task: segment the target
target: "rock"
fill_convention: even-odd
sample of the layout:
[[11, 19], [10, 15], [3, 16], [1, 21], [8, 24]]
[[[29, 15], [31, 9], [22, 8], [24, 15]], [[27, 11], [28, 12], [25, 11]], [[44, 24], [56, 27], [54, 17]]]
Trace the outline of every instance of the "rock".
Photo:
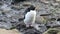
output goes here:
[[2, 0], [3, 2], [10, 5], [12, 1], [13, 0]]
[[10, 23], [0, 22], [0, 28], [3, 28], [8, 29], [12, 28], [12, 24]]
[[0, 9], [2, 9], [4, 11], [10, 11], [11, 10], [10, 6], [9, 8], [7, 4], [3, 4]]
[[3, 4], [1, 0], [0, 5], [4, 5]]
[[47, 28], [44, 24], [35, 24], [34, 28], [37, 28], [35, 29], [43, 33], [44, 32], [48, 29]]
[[46, 24], [46, 26], [49, 26], [55, 28], [56, 27], [60, 27], [60, 22], [58, 21], [53, 21]]
[[11, 4], [16, 4], [20, 2], [27, 1], [25, 0], [13, 0]]
[[59, 3], [52, 3], [52, 5], [56, 7], [57, 5], [58, 7]]
[[58, 2], [60, 2], [60, 0], [55, 0]]
[[48, 19], [46, 17], [42, 16], [37, 16], [36, 19], [36, 23], [42, 23], [46, 24], [46, 23]]
[[14, 29], [12, 30], [0, 29], [0, 34], [23, 34], [18, 31], [19, 30]]
[[56, 33], [59, 34], [60, 34], [60, 32]]
[[52, 14], [50, 14], [42, 14], [39, 16], [48, 16]]
[[26, 25], [23, 23], [20, 24], [15, 27], [20, 31], [25, 29], [23, 28], [26, 28]]
[[43, 0], [41, 0], [42, 3], [47, 4], [49, 3], [49, 1]]
[[42, 34], [42, 33], [34, 29], [30, 29], [28, 30], [23, 34]]
[[17, 10], [15, 9], [20, 10], [20, 6], [18, 6], [12, 5], [11, 9]]
[[27, 7], [25, 6], [31, 6], [31, 2], [25, 2], [24, 1], [23, 6]]
[[45, 32], [42, 34], [58, 34], [60, 31], [59, 29], [55, 28], [51, 28], [49, 29]]

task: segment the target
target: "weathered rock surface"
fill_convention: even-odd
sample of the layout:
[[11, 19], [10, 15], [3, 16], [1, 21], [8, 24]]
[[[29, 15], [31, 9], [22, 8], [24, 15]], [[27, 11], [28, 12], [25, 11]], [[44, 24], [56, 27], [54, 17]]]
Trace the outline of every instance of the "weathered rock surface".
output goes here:
[[60, 34], [60, 29], [56, 28], [51, 28], [49, 29], [45, 32], [42, 34]]
[[[45, 32], [48, 28], [47, 26], [49, 26], [49, 29], [51, 26], [52, 28], [60, 27], [60, 19], [59, 19], [60, 18], [60, 0], [27, 0], [23, 2], [20, 2], [20, 3], [16, 3], [16, 1], [15, 2], [16, 4], [12, 5], [10, 4], [12, 2], [7, 3], [3, 1], [0, 2], [0, 28], [11, 29], [12, 28], [13, 29], [13, 28], [17, 28], [19, 31], [24, 31], [25, 34], [26, 34], [26, 32], [30, 32], [31, 33], [30, 30], [34, 31], [33, 34], [34, 34], [34, 32], [42, 33]], [[27, 27], [25, 25], [23, 21], [23, 18], [24, 18], [24, 12], [25, 12], [25, 10], [32, 5], [34, 5], [36, 7], [36, 10], [37, 10], [37, 16], [36, 16], [36, 28], [35, 29], [33, 28], [32, 29], [27, 29]], [[35, 30], [35, 29], [40, 29], [39, 32]], [[24, 30], [24, 29], [27, 29], [27, 30]], [[25, 32], [25, 31], [27, 31]], [[10, 0], [9, 0], [10, 1]], [[39, 27], [38, 27], [39, 26]], [[38, 28], [37, 27], [38, 27]], [[33, 30], [32, 29], [33, 29]], [[27, 34], [28, 34], [28, 33]]]
[[19, 30], [14, 29], [12, 30], [0, 29], [0, 34], [23, 34], [18, 31]]

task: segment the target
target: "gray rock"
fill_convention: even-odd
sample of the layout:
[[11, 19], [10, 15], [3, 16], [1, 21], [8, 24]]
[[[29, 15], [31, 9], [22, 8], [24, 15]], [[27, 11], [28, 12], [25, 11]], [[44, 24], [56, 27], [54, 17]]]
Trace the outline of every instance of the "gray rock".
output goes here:
[[[60, 17], [60, 6], [59, 6], [60, 5], [59, 3], [60, 3], [59, 0], [57, 0], [55, 1], [55, 0], [44, 0], [43, 2], [42, 0], [27, 0], [25, 2], [22, 2], [18, 4], [15, 6], [15, 5], [12, 6], [12, 5], [10, 5], [2, 1], [2, 2], [0, 2], [0, 28], [10, 29], [10, 28], [13, 28], [14, 27], [17, 28], [19, 31], [22, 31], [23, 33], [25, 33], [25, 34], [41, 34], [47, 30], [47, 27], [45, 26], [56, 27], [56, 26], [59, 26], [60, 27], [60, 22], [59, 21], [56, 21], [56, 22], [51, 22], [51, 21], [55, 21], [56, 20], [56, 18], [59, 18]], [[36, 28], [33, 27], [33, 28], [28, 28], [25, 25], [23, 21], [23, 18], [24, 18], [24, 13], [27, 7], [28, 8], [30, 5], [34, 5], [36, 7], [36, 10], [37, 10], [36, 24], [37, 23]], [[51, 19], [51, 21], [47, 20], [47, 24], [44, 22], [44, 24], [40, 24], [43, 23], [43, 18], [40, 17], [41, 14], [50, 14], [51, 13], [52, 15], [48, 16], [45, 17], [46, 19]], [[55, 18], [55, 19], [52, 19], [52, 18]], [[44, 25], [45, 23], [46, 25]], [[37, 29], [39, 29], [38, 31]], [[13, 8], [10, 8], [13, 7]], [[39, 27], [37, 28], [37, 27]], [[1, 1], [1, 0], [0, 0]], [[8, 1], [9, 1], [9, 0]], [[10, 2], [9, 2], [10, 3]], [[48, 22], [49, 21], [49, 22]], [[38, 32], [39, 31], [39, 32]]]
[[0, 22], [0, 28], [10, 29], [12, 27], [11, 23], [7, 22], [9, 23], [5, 22]]

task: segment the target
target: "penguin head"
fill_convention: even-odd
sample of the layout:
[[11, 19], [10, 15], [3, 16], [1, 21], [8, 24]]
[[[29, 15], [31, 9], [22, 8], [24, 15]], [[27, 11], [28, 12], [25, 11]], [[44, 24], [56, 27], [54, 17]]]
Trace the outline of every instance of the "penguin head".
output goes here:
[[25, 13], [30, 12], [30, 10], [35, 10], [35, 6], [32, 5], [26, 9], [24, 13], [27, 14]]
[[28, 9], [29, 10], [35, 10], [35, 6], [31, 5]]

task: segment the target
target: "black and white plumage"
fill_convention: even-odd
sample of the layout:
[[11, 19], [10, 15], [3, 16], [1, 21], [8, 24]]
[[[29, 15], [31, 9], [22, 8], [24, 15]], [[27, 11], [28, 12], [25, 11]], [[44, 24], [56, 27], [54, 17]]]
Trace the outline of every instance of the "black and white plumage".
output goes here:
[[24, 22], [25, 23], [27, 27], [32, 26], [33, 26], [33, 25], [35, 22], [36, 14], [36, 10], [34, 10], [35, 8], [36, 7], [32, 6], [29, 8], [28, 9], [26, 12]]
[[30, 10], [35, 10], [35, 6], [32, 5], [26, 9], [24, 13], [27, 14], [25, 13], [30, 12]]
[[25, 20], [25, 15], [28, 14], [26, 13], [31, 11], [29, 10], [35, 10], [35, 6], [32, 5], [26, 9], [24, 13], [24, 18]]
[[27, 8], [23, 14], [24, 14], [24, 18], [19, 18], [18, 21], [23, 21], [25, 19], [25, 15], [28, 14], [26, 13], [31, 11], [29, 10], [35, 10], [35, 8], [32, 4], [31, 6]]

